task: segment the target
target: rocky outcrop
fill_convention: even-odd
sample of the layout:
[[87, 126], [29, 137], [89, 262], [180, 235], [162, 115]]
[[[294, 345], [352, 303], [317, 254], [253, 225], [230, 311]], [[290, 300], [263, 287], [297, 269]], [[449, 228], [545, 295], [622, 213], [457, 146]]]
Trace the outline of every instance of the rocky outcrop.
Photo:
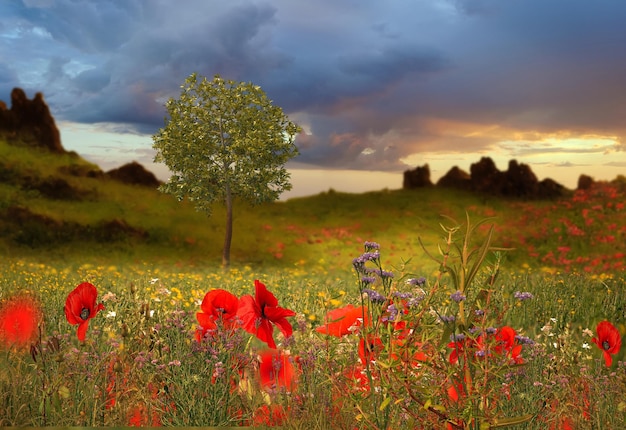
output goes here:
[[[436, 184], [439, 187], [455, 188], [498, 196], [528, 199], [547, 198], [554, 198], [566, 194], [567, 189], [550, 178], [539, 181], [528, 165], [518, 163], [515, 159], [509, 162], [508, 170], [503, 172], [498, 170], [492, 159], [484, 156], [480, 161], [471, 165], [469, 174], [455, 166], [442, 177]], [[409, 189], [415, 187], [403, 186]], [[426, 179], [430, 182], [430, 178]]]
[[466, 190], [471, 190], [471, 176], [466, 172], [456, 166], [455, 166], [447, 172], [437, 183], [437, 186], [449, 188], [454, 188]]
[[590, 176], [583, 174], [581, 175], [580, 175], [578, 180], [577, 187], [578, 190], [587, 190], [591, 188], [594, 184], [594, 179]]
[[8, 141], [18, 140], [29, 145], [46, 148], [52, 152], [61, 153], [66, 152], [61, 143], [60, 134], [58, 129], [46, 103], [45, 103], [42, 93], [38, 92], [32, 100], [29, 100], [23, 90], [15, 87], [11, 93], [11, 107], [9, 110], [4, 102], [0, 102], [0, 136], [5, 137]]
[[423, 166], [418, 166], [413, 170], [409, 170], [404, 172], [403, 181], [403, 188], [408, 189], [419, 188], [423, 187], [432, 186], [433, 184], [430, 179], [430, 169], [428, 163]]
[[148, 171], [140, 164], [134, 161], [124, 165], [119, 168], [108, 171], [105, 175], [111, 178], [127, 184], [138, 185], [155, 188], [162, 184], [156, 177], [154, 174]]
[[[67, 152], [62, 146], [59, 131], [47, 105], [44, 100], [41, 92], [36, 93], [33, 99], [29, 100], [22, 88], [14, 88], [11, 94], [11, 109], [7, 108], [6, 102], [0, 101], [0, 137], [4, 138], [11, 144], [26, 144], [30, 146], [46, 148], [52, 152], [62, 154], [79, 155], [73, 152]], [[81, 165], [67, 166], [61, 173], [67, 173], [76, 176], [95, 178], [108, 177], [124, 183], [156, 188], [161, 184], [155, 175], [136, 162], [132, 162], [111, 171], [104, 173], [96, 167], [92, 168]], [[72, 192], [68, 184], [58, 180], [34, 181], [30, 184], [21, 184], [26, 188], [36, 189], [48, 197], [71, 199], [78, 197], [76, 192]], [[0, 165], [0, 181], [4, 180], [7, 175], [3, 174], [9, 167]], [[20, 176], [23, 182], [28, 182], [27, 178]], [[15, 177], [5, 179], [12, 179], [15, 183]]]

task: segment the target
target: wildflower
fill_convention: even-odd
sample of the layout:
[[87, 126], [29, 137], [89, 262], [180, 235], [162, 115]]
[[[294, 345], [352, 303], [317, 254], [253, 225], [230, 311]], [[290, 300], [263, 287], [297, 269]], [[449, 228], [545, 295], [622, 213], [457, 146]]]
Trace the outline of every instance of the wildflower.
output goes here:
[[380, 245], [378, 243], [369, 241], [366, 241], [364, 244], [365, 249], [369, 251], [377, 250], [380, 249]]
[[514, 293], [514, 297], [519, 300], [522, 301], [532, 299], [534, 296], [529, 292], [523, 292], [517, 291]]
[[317, 332], [337, 337], [341, 337], [352, 332], [354, 328], [360, 326], [361, 324], [368, 325], [369, 323], [367, 308], [362, 306], [356, 307], [349, 303], [347, 306], [328, 312], [325, 318], [326, 324], [315, 329]]
[[374, 362], [378, 354], [384, 350], [384, 346], [382, 341], [379, 337], [371, 336], [367, 336], [367, 338], [361, 338], [359, 344], [359, 348], [358, 353], [362, 364], [366, 365], [368, 361], [370, 362]]
[[353, 259], [353, 266], [357, 272], [362, 272], [365, 268], [365, 263], [369, 261], [376, 261], [380, 259], [380, 254], [378, 250], [371, 252], [366, 252], [358, 257]]
[[361, 278], [361, 282], [364, 284], [373, 284], [376, 282], [376, 278], [371, 276], [364, 276]]
[[406, 281], [407, 284], [415, 286], [421, 286], [425, 285], [426, 281], [426, 278], [422, 277], [418, 277], [420, 278], [411, 278]]
[[456, 321], [456, 317], [452, 315], [440, 315], [439, 318], [443, 323], [452, 323]]
[[80, 341], [84, 341], [88, 327], [88, 323], [91, 318], [95, 317], [98, 312], [104, 309], [104, 305], [101, 303], [97, 304], [97, 290], [95, 286], [87, 282], [80, 284], [68, 295], [64, 309], [67, 321], [73, 325], [78, 324], [77, 336]]
[[592, 340], [603, 352], [606, 366], [610, 367], [612, 363], [612, 359], [611, 354], [617, 354], [621, 347], [621, 337], [620, 333], [616, 327], [608, 321], [601, 321], [596, 328], [597, 337], [592, 338]]
[[457, 303], [461, 303], [460, 302], [465, 300], [466, 298], [466, 296], [460, 291], [456, 291], [456, 292], [451, 294], [450, 297], [451, 299]]
[[19, 349], [24, 348], [33, 342], [37, 335], [37, 329], [41, 320], [42, 314], [40, 304], [33, 297], [26, 295], [19, 295], [10, 298], [0, 306], [0, 342], [6, 347], [16, 347]]
[[378, 269], [374, 269], [374, 271], [373, 272], [377, 274], [379, 276], [384, 279], [391, 278], [395, 277], [394, 276], [393, 272]]
[[266, 289], [266, 285], [255, 279], [255, 297], [248, 295], [243, 296], [239, 301], [239, 307], [236, 315], [241, 319], [242, 327], [248, 332], [256, 336], [260, 340], [267, 343], [270, 348], [277, 348], [273, 336], [273, 328], [272, 323], [277, 325], [286, 338], [292, 335], [292, 327], [285, 317], [296, 316], [294, 311], [278, 307], [278, 301], [274, 295]]
[[522, 349], [522, 345], [516, 343], [516, 333], [514, 329], [508, 326], [504, 326], [497, 331], [496, 335], [496, 339], [498, 343], [495, 349], [496, 352], [501, 354], [505, 353], [510, 356], [513, 361], [519, 364], [524, 362], [520, 355]]
[[534, 345], [535, 343], [535, 341], [525, 336], [520, 335], [516, 335], [515, 338], [520, 344], [524, 345]]
[[259, 373], [262, 387], [273, 389], [278, 388], [284, 388], [290, 392], [295, 388], [296, 378], [296, 371], [288, 354], [283, 351], [279, 351], [275, 349], [272, 349], [259, 352]]
[[452, 349], [451, 353], [448, 359], [450, 364], [456, 364], [459, 360], [460, 357], [462, 357], [467, 349], [474, 348], [477, 346], [477, 340], [469, 337], [462, 336], [462, 334], [457, 334], [454, 338], [454, 340], [448, 343], [447, 347]]
[[367, 295], [367, 296], [372, 303], [383, 303], [387, 300], [385, 296], [374, 290], [370, 289], [363, 289], [362, 292]]
[[222, 289], [210, 290], [205, 296], [201, 304], [201, 312], [196, 313], [197, 320], [201, 327], [196, 333], [196, 338], [198, 341], [210, 330], [214, 330], [217, 328], [216, 321], [221, 322], [225, 328], [231, 328], [235, 326], [237, 313], [239, 305], [239, 299], [231, 293]]
[[387, 306], [386, 311], [387, 315], [383, 316], [382, 319], [383, 322], [391, 322], [396, 321], [397, 317], [398, 317], [399, 311], [398, 309], [394, 303], [391, 303]]

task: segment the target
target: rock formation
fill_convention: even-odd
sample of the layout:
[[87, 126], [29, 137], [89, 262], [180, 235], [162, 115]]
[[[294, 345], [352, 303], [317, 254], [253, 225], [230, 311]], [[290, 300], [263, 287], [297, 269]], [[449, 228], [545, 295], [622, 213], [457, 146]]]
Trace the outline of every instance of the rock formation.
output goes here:
[[[20, 88], [14, 88], [11, 94], [11, 106], [9, 110], [5, 102], [0, 101], [0, 138], [4, 138], [11, 144], [25, 144], [36, 147], [46, 148], [52, 152], [62, 154], [68, 153], [62, 146], [59, 131], [47, 105], [44, 101], [42, 93], [38, 92], [32, 100], [28, 99], [24, 91]], [[157, 188], [161, 183], [154, 175], [135, 161], [105, 174], [97, 169], [86, 169], [82, 166], [68, 166], [65, 172], [77, 176], [98, 178], [106, 176], [125, 183]], [[45, 195], [54, 198], [74, 198], [77, 194], [69, 191], [68, 185], [57, 180], [39, 183], [21, 184], [33, 189], [37, 189]], [[0, 182], [7, 176], [8, 171], [0, 165]], [[73, 152], [68, 154], [79, 156]], [[70, 170], [75, 167], [79, 170]]]
[[409, 170], [404, 172], [403, 181], [403, 188], [408, 189], [419, 188], [423, 187], [432, 186], [433, 184], [430, 179], [430, 169], [428, 164], [423, 165], [422, 167], [418, 166], [413, 170]]
[[44, 99], [42, 93], [38, 92], [32, 100], [29, 100], [23, 90], [15, 87], [11, 93], [11, 107], [9, 110], [4, 102], [0, 102], [0, 136], [5, 137], [8, 141], [18, 139], [27, 144], [46, 148], [53, 152], [60, 153], [66, 153], [62, 145], [59, 131]]
[[[436, 184], [439, 187], [455, 188], [498, 196], [529, 199], [542, 198], [552, 198], [564, 195], [566, 188], [551, 179], [539, 181], [528, 165], [518, 163], [515, 159], [509, 162], [508, 170], [504, 172], [498, 170], [492, 159], [488, 157], [482, 157], [480, 161], [471, 165], [469, 174], [455, 166], [442, 177]], [[404, 189], [418, 188], [420, 186], [409, 186], [413, 184], [406, 180], [408, 172], [405, 172]], [[430, 183], [430, 177], [420, 179], [424, 183]], [[419, 171], [419, 167], [414, 170]], [[425, 168], [421, 168], [422, 173]]]
[[471, 176], [466, 172], [456, 166], [454, 166], [437, 182], [437, 186], [450, 188], [454, 188], [466, 190], [471, 190]]
[[108, 171], [105, 175], [111, 178], [127, 184], [140, 185], [155, 188], [162, 184], [161, 183], [154, 174], [148, 171], [140, 164], [133, 161], [113, 170]]

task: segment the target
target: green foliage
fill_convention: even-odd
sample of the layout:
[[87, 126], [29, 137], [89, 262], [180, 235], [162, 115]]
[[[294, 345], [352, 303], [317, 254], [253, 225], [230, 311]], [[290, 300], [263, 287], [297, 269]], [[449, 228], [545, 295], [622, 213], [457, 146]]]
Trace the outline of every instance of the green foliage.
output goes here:
[[300, 129], [284, 115], [282, 109], [272, 104], [260, 87], [249, 83], [239, 83], [224, 80], [217, 76], [211, 81], [193, 74], [185, 80], [179, 99], [171, 99], [165, 104], [170, 117], [163, 128], [153, 136], [153, 147], [158, 151], [154, 161], [165, 163], [174, 174], [160, 190], [174, 195], [180, 200], [188, 197], [200, 211], [211, 214], [211, 207], [215, 201], [223, 202], [232, 195], [252, 203], [259, 203], [276, 200], [283, 191], [290, 189], [289, 175], [283, 165], [299, 153], [293, 142]]

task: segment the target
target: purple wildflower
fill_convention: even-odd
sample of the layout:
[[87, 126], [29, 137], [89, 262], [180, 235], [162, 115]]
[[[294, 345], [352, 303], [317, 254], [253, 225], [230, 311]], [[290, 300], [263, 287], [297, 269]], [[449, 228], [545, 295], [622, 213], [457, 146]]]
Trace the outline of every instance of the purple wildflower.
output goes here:
[[456, 291], [456, 292], [451, 294], [450, 297], [451, 299], [457, 303], [461, 303], [460, 302], [465, 300], [466, 298], [466, 296], [460, 291]]
[[447, 323], [451, 323], [455, 321], [456, 320], [455, 316], [449, 315], [451, 316], [442, 315], [439, 317], [442, 322]]
[[411, 278], [406, 281], [407, 284], [415, 286], [421, 286], [425, 285], [426, 281], [426, 278], [424, 277], [421, 277], [417, 278]]
[[380, 254], [377, 250], [373, 252], [367, 252], [358, 257], [354, 259], [353, 260], [353, 266], [358, 270], [363, 270], [365, 263], [369, 261], [376, 261], [380, 258]]
[[371, 276], [365, 276], [361, 277], [361, 282], [365, 284], [373, 284], [376, 282], [376, 278]]
[[369, 299], [372, 303], [383, 303], [387, 300], [385, 296], [374, 290], [370, 289], [363, 289], [362, 292], [366, 294]]
[[514, 297], [519, 300], [522, 301], [526, 300], [533, 299], [533, 295], [529, 292], [523, 292], [517, 291], [514, 293]]
[[466, 338], [465, 334], [461, 333], [457, 334], [451, 334], [450, 336], [450, 340], [453, 342], [462, 342]]
[[394, 274], [393, 273], [389, 271], [381, 270], [376, 269], [374, 272], [379, 276], [384, 279], [385, 278], [393, 278], [394, 276]]
[[535, 341], [525, 336], [520, 335], [516, 335], [515, 338], [520, 344], [533, 345], [535, 344]]
[[382, 317], [382, 321], [384, 322], [395, 321], [399, 311], [398, 310], [395, 305], [395, 304], [391, 303], [393, 304], [388, 305], [387, 308], [388, 315]]
[[378, 243], [369, 241], [366, 241], [364, 244], [365, 249], [368, 251], [376, 250], [380, 249], [380, 245]]

